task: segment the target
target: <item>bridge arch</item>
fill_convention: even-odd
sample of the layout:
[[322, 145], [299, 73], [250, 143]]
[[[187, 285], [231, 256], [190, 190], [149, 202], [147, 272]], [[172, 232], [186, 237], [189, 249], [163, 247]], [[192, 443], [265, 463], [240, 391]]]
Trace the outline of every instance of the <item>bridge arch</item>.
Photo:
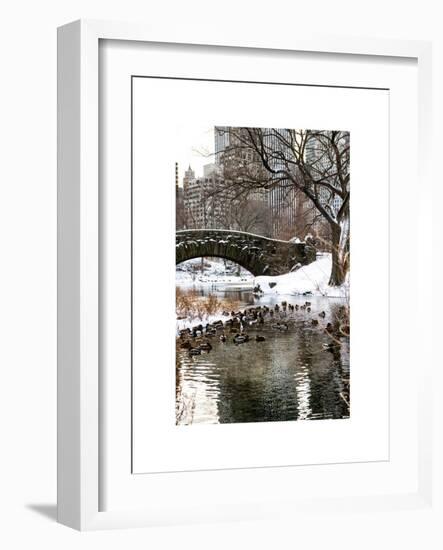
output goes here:
[[216, 229], [202, 229], [198, 230], [180, 230], [176, 232], [176, 264], [198, 257], [219, 257], [233, 261], [249, 271], [255, 276], [264, 275], [278, 275], [289, 272], [296, 264], [305, 265], [314, 261], [316, 256], [315, 249], [305, 243], [296, 243], [268, 238], [244, 232]]

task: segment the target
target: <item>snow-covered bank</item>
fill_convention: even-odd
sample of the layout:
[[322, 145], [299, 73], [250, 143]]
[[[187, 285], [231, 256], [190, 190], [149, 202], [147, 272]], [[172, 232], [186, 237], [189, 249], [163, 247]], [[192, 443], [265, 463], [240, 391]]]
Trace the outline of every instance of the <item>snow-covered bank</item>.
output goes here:
[[260, 285], [261, 290], [266, 294], [299, 295], [306, 293], [310, 293], [316, 296], [322, 296], [346, 298], [349, 294], [349, 281], [348, 277], [345, 284], [339, 287], [330, 287], [328, 284], [332, 266], [332, 259], [331, 254], [321, 254], [316, 261], [293, 272], [279, 276], [260, 276], [255, 278], [255, 284]]
[[212, 260], [205, 257], [203, 265], [203, 272], [201, 269], [201, 258], [185, 261], [176, 268], [176, 284], [183, 287], [190, 286], [225, 286], [231, 289], [253, 289], [254, 276], [244, 269], [231, 263], [227, 265], [221, 260]]

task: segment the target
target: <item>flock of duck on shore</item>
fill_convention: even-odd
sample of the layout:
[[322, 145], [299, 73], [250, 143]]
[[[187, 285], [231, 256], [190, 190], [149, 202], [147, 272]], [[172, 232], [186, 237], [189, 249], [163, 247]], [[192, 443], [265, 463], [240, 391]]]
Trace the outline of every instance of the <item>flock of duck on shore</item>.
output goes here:
[[260, 343], [266, 340], [265, 336], [257, 333], [254, 338], [250, 337], [247, 330], [249, 328], [259, 329], [265, 325], [271, 324], [271, 329], [281, 332], [285, 332], [289, 330], [291, 324], [296, 318], [297, 312], [303, 312], [311, 315], [310, 322], [311, 327], [318, 327], [331, 337], [329, 342], [323, 346], [325, 350], [333, 352], [341, 346], [340, 339], [349, 335], [349, 325], [345, 306], [340, 306], [338, 312], [333, 321], [320, 324], [319, 319], [325, 320], [326, 314], [324, 310], [317, 314], [312, 311], [311, 302], [307, 301], [303, 304], [291, 304], [286, 301], [272, 307], [262, 306], [249, 307], [243, 311], [224, 311], [221, 315], [231, 317], [225, 321], [220, 320], [210, 323], [200, 324], [191, 328], [186, 328], [179, 331], [178, 344], [179, 349], [188, 350], [189, 355], [200, 355], [203, 351], [210, 352], [213, 347], [210, 340], [217, 337], [221, 343], [227, 343], [232, 337], [232, 342], [237, 345], [253, 342]]

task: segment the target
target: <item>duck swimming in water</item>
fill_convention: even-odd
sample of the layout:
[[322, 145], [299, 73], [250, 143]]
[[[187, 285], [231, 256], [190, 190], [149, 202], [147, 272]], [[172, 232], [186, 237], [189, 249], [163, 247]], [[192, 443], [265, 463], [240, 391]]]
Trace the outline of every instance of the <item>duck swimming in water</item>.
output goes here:
[[271, 328], [282, 331], [287, 331], [289, 327], [288, 327], [287, 323], [279, 323], [272, 325]]
[[247, 335], [243, 335], [237, 334], [236, 335], [233, 339], [233, 342], [236, 344], [241, 344], [246, 342], [250, 339], [249, 338]]
[[255, 341], [258, 342], [263, 342], [265, 341], [265, 337], [257, 334], [255, 338]]
[[223, 333], [222, 336], [221, 334], [219, 338], [221, 343], [222, 341], [223, 343], [226, 342], [226, 337]]
[[201, 349], [199, 348], [190, 348], [189, 351], [189, 355], [200, 355], [201, 353]]
[[204, 351], [208, 351], [208, 352], [212, 350], [212, 344], [211, 346], [210, 342], [205, 342], [201, 344], [200, 344], [199, 348]]
[[333, 353], [338, 350], [340, 349], [341, 345], [339, 342], [331, 342], [327, 344], [323, 343], [325, 344], [322, 345], [324, 350]]

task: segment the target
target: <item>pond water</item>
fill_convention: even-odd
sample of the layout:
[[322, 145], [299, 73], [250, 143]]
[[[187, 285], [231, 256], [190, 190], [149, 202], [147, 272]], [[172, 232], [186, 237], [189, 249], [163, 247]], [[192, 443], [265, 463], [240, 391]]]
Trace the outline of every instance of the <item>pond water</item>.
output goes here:
[[[238, 345], [233, 342], [233, 334], [225, 330], [227, 342], [219, 342], [219, 333], [211, 339], [212, 351], [191, 357], [187, 350], [176, 348], [176, 364], [177, 424], [216, 423], [232, 423], [349, 418], [349, 338], [340, 338], [340, 346], [333, 346], [332, 351], [324, 348], [334, 340], [324, 330], [326, 323], [335, 319], [343, 300], [323, 297], [308, 297], [284, 296], [272, 294], [257, 299], [251, 291], [232, 290], [221, 287], [200, 286], [195, 288], [203, 295], [210, 293], [238, 301], [242, 308], [254, 305], [273, 305], [285, 300], [290, 304], [303, 305], [307, 299], [311, 304], [311, 311], [278, 312], [273, 319], [258, 328], [250, 327], [246, 329], [250, 337], [248, 342]], [[288, 323], [289, 329], [284, 332], [271, 327], [278, 321]], [[265, 341], [255, 342], [256, 334], [264, 335]], [[319, 320], [319, 325], [312, 326], [312, 319]], [[325, 312], [325, 318], [319, 317], [319, 312]]]

